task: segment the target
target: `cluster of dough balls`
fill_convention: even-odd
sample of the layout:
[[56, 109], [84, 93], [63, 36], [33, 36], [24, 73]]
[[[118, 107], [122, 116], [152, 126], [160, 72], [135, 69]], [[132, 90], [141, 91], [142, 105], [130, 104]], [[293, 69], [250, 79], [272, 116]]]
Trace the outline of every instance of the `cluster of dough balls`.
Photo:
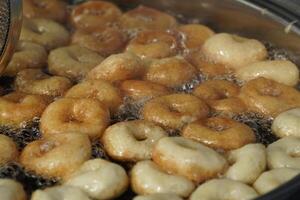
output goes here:
[[[0, 97], [0, 125], [18, 129], [36, 118], [40, 119], [39, 128], [41, 138], [31, 142], [20, 151], [12, 139], [0, 133], [0, 167], [11, 162], [18, 162], [26, 170], [46, 178], [56, 178], [60, 180], [59, 184], [49, 188], [36, 190], [30, 195], [32, 200], [100, 200], [115, 199], [123, 195], [129, 187], [136, 195], [133, 200], [165, 200], [169, 199], [212, 200], [216, 199], [249, 200], [272, 190], [300, 174], [300, 92], [296, 89], [299, 79], [299, 68], [290, 60], [269, 60], [267, 50], [263, 42], [227, 33], [216, 33], [207, 26], [199, 24], [181, 24], [171, 15], [143, 5], [123, 13], [116, 5], [106, 1], [86, 1], [69, 8], [64, 0], [24, 0], [24, 17], [19, 44], [3, 75], [15, 78], [12, 87]], [[266, 147], [258, 142], [255, 133], [248, 125], [235, 120], [234, 116], [252, 112], [273, 120], [271, 131], [280, 139]], [[23, 187], [13, 180], [0, 179], [0, 200], [27, 200]], [[92, 145], [95, 141], [101, 144], [109, 159], [92, 158]], [[131, 104], [137, 106], [136, 120], [123, 120], [122, 115]]]

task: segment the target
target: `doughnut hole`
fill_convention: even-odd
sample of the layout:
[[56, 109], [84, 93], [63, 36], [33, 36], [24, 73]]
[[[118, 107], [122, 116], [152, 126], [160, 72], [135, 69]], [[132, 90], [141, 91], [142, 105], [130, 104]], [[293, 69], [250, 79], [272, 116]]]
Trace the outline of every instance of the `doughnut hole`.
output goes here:
[[76, 187], [66, 186], [57, 186], [53, 187], [47, 188], [43, 190], [36, 190], [32, 195], [31, 200], [54, 200], [58, 199], [69, 200], [91, 200], [88, 196], [87, 194], [86, 194], [80, 189]]
[[130, 41], [125, 50], [134, 53], [142, 58], [157, 58], [157, 59], [169, 57], [175, 55], [177, 51], [177, 42], [175, 37], [170, 34], [166, 32], [160, 31], [153, 31], [148, 30], [150, 31], [144, 31], [139, 33], [135, 38]]
[[16, 144], [8, 137], [4, 135], [0, 135], [0, 166], [2, 166], [10, 162], [15, 161], [18, 159], [18, 155], [19, 155]]
[[141, 77], [144, 74], [145, 70], [145, 65], [139, 57], [131, 53], [120, 53], [122, 54], [118, 54], [112, 55], [107, 58], [101, 63], [89, 72], [87, 78], [93, 80], [97, 79], [101, 79], [106, 80], [112, 82], [117, 82]]
[[75, 132], [71, 133], [64, 132], [58, 135], [50, 135], [46, 138], [34, 141], [26, 146], [23, 150], [20, 156], [20, 163], [24, 166], [27, 171], [32, 171], [41, 176], [46, 177], [52, 177], [61, 178], [69, 176], [71, 173], [81, 166], [84, 162], [90, 158], [91, 154], [91, 145], [88, 136], [84, 134]]
[[162, 85], [150, 82], [151, 81], [133, 80], [127, 80], [123, 82], [122, 82], [120, 86], [120, 88], [123, 94], [128, 97], [136, 101], [145, 99], [149, 99], [160, 96], [169, 94], [171, 91], [166, 87]]
[[197, 72], [195, 68], [190, 64], [182, 57], [181, 56], [178, 56], [174, 57], [166, 58], [155, 60], [153, 60], [149, 65], [143, 79], [149, 81], [163, 85], [167, 87], [174, 88], [179, 87], [184, 84], [191, 81], [193, 79], [197, 76]]
[[217, 63], [215, 61], [211, 60], [204, 55], [202, 51], [196, 50], [194, 51], [192, 51], [188, 52], [186, 56], [185, 56], [188, 61], [194, 66], [205, 76], [209, 78], [219, 77], [222, 76], [232, 74], [232, 70], [223, 64]]
[[81, 98], [83, 99], [69, 98], [62, 98], [49, 105], [43, 113], [41, 117], [40, 128], [43, 136], [46, 137], [53, 135], [60, 135], [66, 132], [79, 132], [88, 135], [92, 139], [100, 138], [109, 123], [109, 118], [110, 118], [108, 109], [101, 103], [98, 100]]
[[267, 147], [267, 157], [268, 165], [269, 169], [282, 168], [289, 168], [300, 169], [300, 139], [296, 137], [292, 136], [289, 136], [282, 138], [275, 142], [271, 144]]
[[182, 135], [187, 138], [189, 138], [202, 143], [210, 147], [218, 149], [229, 150], [236, 149], [241, 147], [247, 144], [252, 143], [256, 141], [255, 135], [251, 129], [247, 125], [240, 123], [228, 118], [218, 117], [212, 117], [188, 124], [183, 130]]
[[80, 46], [76, 45], [72, 45], [70, 46], [58, 48], [50, 52], [48, 59], [48, 69], [50, 73], [56, 75], [60, 76], [64, 76], [73, 80], [78, 81], [84, 78], [90, 70], [91, 70], [103, 61], [103, 57], [95, 52]]
[[115, 160], [126, 162], [135, 162], [137, 161], [151, 159], [152, 151], [153, 147], [158, 140], [163, 137], [167, 135], [165, 131], [161, 127], [157, 126], [150, 122], [139, 120], [133, 120], [135, 121], [121, 122], [117, 123], [107, 128], [104, 133], [101, 139], [104, 148], [110, 157], [111, 157]]
[[14, 54], [5, 70], [4, 69], [3, 75], [8, 76], [14, 76], [20, 71], [24, 69], [31, 68], [41, 68], [45, 66], [47, 61], [47, 53], [44, 47], [38, 44], [37, 44], [30, 42], [23, 41], [19, 41]]
[[262, 77], [255, 79], [251, 80], [244, 85], [241, 90], [239, 97], [246, 105], [249, 111], [256, 112], [265, 116], [275, 117], [282, 112], [300, 106], [300, 95], [299, 91], [292, 87], [281, 84], [272, 80], [267, 79]]
[[172, 94], [164, 96], [158, 97], [151, 100], [146, 103], [142, 111], [142, 114], [144, 119], [155, 123], [165, 128], [170, 129], [181, 129], [185, 125], [199, 119], [207, 117], [209, 113], [209, 109], [207, 105], [200, 99], [194, 96], [187, 94]]
[[73, 186], [79, 188], [87, 194], [92, 198], [97, 200], [108, 199], [114, 199], [118, 197], [125, 192], [129, 184], [128, 177], [125, 170], [120, 166], [114, 163], [107, 161], [103, 159], [95, 159], [84, 162], [81, 167], [76, 170], [69, 178], [65, 180], [64, 185]]
[[246, 105], [239, 99], [237, 97], [239, 93], [240, 88], [235, 84], [229, 81], [225, 80], [209, 80], [205, 82], [200, 84], [199, 86], [194, 89], [193, 94], [198, 97], [204, 100], [208, 103], [211, 108], [217, 112], [227, 114], [229, 115], [241, 113], [247, 110]]
[[168, 173], [163, 171], [152, 161], [140, 161], [132, 168], [131, 173], [131, 184], [134, 191], [138, 194], [150, 194], [171, 193], [183, 197], [188, 197], [192, 192], [195, 188], [194, 183], [186, 178], [181, 176], [168, 174]]
[[270, 61], [263, 61], [254, 63], [246, 66], [242, 68], [237, 71], [236, 76], [240, 79], [244, 81], [248, 81], [259, 77], [262, 77], [273, 80], [280, 83], [290, 86], [295, 86], [298, 84], [299, 78], [299, 70], [297, 66], [293, 63], [291, 61], [283, 60], [276, 60], [272, 61], [268, 60]]
[[300, 108], [298, 107], [299, 108], [292, 109], [279, 114], [274, 120], [271, 128], [275, 135], [281, 138], [288, 136], [291, 136], [300, 137], [300, 131], [299, 133], [300, 127]]
[[99, 30], [91, 32], [87, 32], [82, 30], [76, 30], [72, 37], [72, 42], [73, 44], [77, 44], [81, 46], [94, 51], [105, 57], [106, 57], [112, 54], [120, 53], [123, 49], [125, 47], [126, 39], [122, 32], [119, 30], [115, 28], [106, 28], [103, 30]]
[[67, 45], [69, 41], [69, 32], [60, 24], [54, 21], [48, 19], [40, 18], [36, 18], [32, 19], [24, 19], [23, 22], [20, 36], [20, 40], [36, 43], [41, 45], [44, 46], [47, 51], [57, 48], [61, 46]]
[[177, 30], [178, 30], [181, 35], [182, 39], [182, 46], [187, 49], [196, 49], [201, 48], [201, 47], [207, 39], [211, 37], [214, 33], [209, 27], [199, 24], [186, 24], [188, 25], [183, 25], [179, 26]]
[[50, 76], [42, 72], [42, 70], [38, 69], [24, 69], [17, 74], [14, 85], [15, 89], [22, 92], [31, 94], [44, 95], [50, 96], [53, 97], [61, 96], [72, 86], [72, 82], [67, 78], [66, 77], [54, 76]]
[[224, 65], [236, 70], [245, 66], [252, 63], [263, 60], [267, 58], [267, 51], [264, 45], [260, 42], [258, 40], [241, 37], [236, 35], [232, 35], [227, 33], [220, 33], [214, 35], [205, 41], [201, 49], [206, 57], [213, 61]]
[[48, 97], [39, 95], [31, 95], [19, 92], [13, 92], [8, 94], [1, 97], [0, 98], [0, 124], [2, 125], [16, 127], [22, 127], [23, 124], [27, 122], [32, 120], [37, 117], [40, 117], [42, 113], [47, 106], [49, 104], [50, 100]]
[[241, 182], [228, 179], [214, 179], [208, 181], [201, 185], [194, 191], [190, 197], [190, 200], [196, 200], [201, 199], [210, 200], [214, 199], [223, 200], [229, 199], [234, 200], [249, 200], [254, 199], [259, 196], [258, 195], [256, 191], [251, 187]]
[[299, 169], [287, 168], [280, 168], [276, 169], [273, 169], [269, 171], [267, 171], [261, 174], [257, 180], [255, 182], [253, 186], [259, 194], [263, 195], [264, 194], [268, 193], [294, 178], [295, 177], [300, 174], [300, 170]]
[[19, 183], [11, 179], [0, 179], [0, 196], [1, 200], [26, 200], [27, 198], [27, 196], [24, 190], [22, 185]]
[[70, 98], [89, 98], [98, 100], [102, 103], [107, 107], [109, 108], [111, 114], [115, 114], [118, 110], [123, 101], [122, 98], [120, 91], [110, 83], [106, 81], [102, 80], [88, 80], [81, 82], [69, 89], [65, 95], [65, 97]]
[[155, 163], [163, 170], [169, 173], [178, 175], [183, 176], [193, 181], [198, 184], [219, 175], [226, 170], [227, 166], [227, 162], [224, 157], [212, 149], [192, 140], [180, 137], [166, 137], [159, 140], [155, 146], [152, 154], [152, 158]]
[[88, 1], [74, 7], [71, 13], [71, 20], [76, 29], [88, 31], [93, 31], [105, 28], [105, 27], [109, 26], [117, 21], [122, 14], [121, 10], [118, 7], [111, 3], [106, 1]]
[[27, 18], [44, 18], [51, 19], [58, 22], [63, 23], [66, 21], [67, 13], [67, 4], [64, 2], [60, 0], [24, 0], [23, 3], [23, 15]]
[[122, 15], [122, 16], [119, 21], [121, 27], [125, 30], [132, 34], [142, 30], [156, 30], [161, 31], [169, 29], [174, 27], [177, 26], [177, 22], [175, 18], [174, 17], [160, 11], [156, 10], [155, 9], [143, 6], [138, 6], [138, 7], [129, 11]]

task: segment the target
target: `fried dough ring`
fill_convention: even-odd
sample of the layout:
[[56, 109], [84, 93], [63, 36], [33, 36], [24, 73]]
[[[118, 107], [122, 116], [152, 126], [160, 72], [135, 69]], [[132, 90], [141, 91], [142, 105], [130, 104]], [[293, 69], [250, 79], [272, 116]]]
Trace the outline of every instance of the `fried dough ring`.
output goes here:
[[152, 155], [153, 161], [162, 169], [172, 174], [175, 174], [183, 176], [193, 181], [197, 184], [217, 176], [226, 170], [227, 166], [227, 162], [223, 156], [212, 149], [190, 139], [185, 138], [181, 137], [164, 137], [158, 141], [154, 148]]
[[116, 113], [122, 103], [122, 97], [119, 90], [110, 83], [106, 81], [102, 80], [88, 80], [81, 82], [69, 89], [65, 95], [65, 97], [70, 98], [90, 98], [99, 100], [102, 103], [107, 107], [108, 107], [111, 113], [112, 114]]
[[255, 112], [268, 116], [275, 117], [282, 112], [300, 106], [300, 92], [294, 88], [276, 82], [265, 78], [260, 78], [254, 79], [245, 84], [242, 88], [239, 96], [244, 102], [247, 106], [249, 110]]
[[32, 120], [37, 117], [40, 117], [42, 113], [49, 103], [50, 99], [47, 97], [39, 95], [31, 95], [19, 92], [13, 92], [8, 94], [1, 97], [0, 98], [0, 123], [1, 125], [5, 125], [17, 127], [21, 126], [25, 123]]
[[47, 62], [47, 53], [44, 47], [41, 45], [35, 43], [23, 41], [19, 41], [18, 46], [17, 44], [16, 50], [8, 65], [3, 73], [4, 75], [9, 76], [14, 76], [20, 71], [24, 69], [31, 68], [41, 68], [45, 66]]
[[68, 78], [59, 76], [50, 76], [42, 72], [42, 70], [38, 69], [24, 69], [17, 74], [14, 85], [17, 90], [25, 93], [41, 95], [45, 95], [53, 97], [62, 96], [72, 85], [72, 83]]
[[92, 139], [100, 137], [109, 123], [109, 112], [107, 108], [97, 100], [91, 99], [62, 98], [49, 105], [43, 113], [41, 119], [40, 125], [40, 129], [44, 137], [47, 137], [53, 135], [58, 135], [62, 134], [66, 132], [78, 132], [83, 133], [87, 135]]
[[93, 31], [105, 28], [105, 27], [110, 25], [118, 20], [122, 13], [120, 9], [118, 7], [111, 3], [106, 1], [88, 1], [81, 4], [80, 4], [73, 9], [71, 15], [71, 20], [74, 26], [78, 29], [88, 31]]
[[209, 113], [209, 109], [207, 105], [200, 99], [194, 96], [187, 94], [172, 94], [169, 95], [158, 97], [151, 100], [146, 103], [143, 109], [142, 114], [145, 120], [151, 121], [166, 128], [173, 129], [181, 129], [185, 125], [194, 121], [201, 118], [205, 118]]
[[239, 87], [233, 83], [229, 81], [223, 80], [209, 80], [205, 82], [200, 84], [199, 86], [194, 89], [193, 94], [198, 97], [206, 101], [215, 111], [226, 114], [236, 114], [244, 112], [247, 108], [245, 104], [238, 98], [237, 97], [239, 94]]
[[68, 133], [64, 133], [51, 135], [46, 138], [34, 141], [28, 144], [23, 150], [20, 156], [20, 162], [27, 170], [32, 171], [39, 175], [46, 177], [50, 177], [63, 178], [68, 176], [74, 171], [81, 166], [84, 162], [90, 158], [91, 154], [91, 145], [88, 136], [84, 134], [80, 133]]
[[218, 117], [213, 117], [206, 119], [201, 120], [189, 124], [185, 127], [182, 133], [184, 137], [192, 139], [202, 143], [213, 148], [217, 148], [226, 150], [230, 150], [239, 148], [247, 144], [255, 142], [256, 138], [251, 128], [244, 124], [233, 120], [228, 118]]

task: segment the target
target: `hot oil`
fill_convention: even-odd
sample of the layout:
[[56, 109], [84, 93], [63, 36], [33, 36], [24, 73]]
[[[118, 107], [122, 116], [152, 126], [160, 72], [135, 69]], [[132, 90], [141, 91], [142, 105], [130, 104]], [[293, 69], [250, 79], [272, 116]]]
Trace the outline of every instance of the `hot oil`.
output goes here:
[[51, 178], [45, 178], [41, 176], [39, 176], [33, 173], [26, 171], [23, 167], [16, 163], [8, 163], [0, 168], [0, 178], [6, 178], [13, 179], [17, 181], [22, 184], [25, 190], [29, 197], [32, 193], [34, 191], [38, 189], [42, 189], [53, 186], [59, 182], [59, 180]]
[[132, 99], [129, 97], [124, 97], [123, 104], [120, 108], [118, 112], [114, 117], [113, 115], [112, 124], [119, 122], [126, 121], [130, 121], [134, 120], [141, 119], [141, 112], [144, 105], [149, 99], [145, 98], [146, 99], [137, 100], [137, 101]]
[[[23, 167], [16, 163], [10, 163], [0, 167], [0, 178], [11, 178], [16, 180], [23, 184], [26, 191], [29, 195], [36, 189], [42, 189], [59, 183], [59, 180], [38, 176], [31, 172], [26, 171]], [[233, 117], [233, 119], [246, 124], [254, 131], [258, 142], [267, 145], [277, 140], [276, 136], [273, 135], [271, 129], [272, 119], [267, 119], [254, 113], [244, 113]], [[40, 138], [41, 134], [39, 131], [39, 120], [35, 119], [33, 122], [26, 124], [22, 129], [13, 129], [6, 127], [0, 127], [0, 133], [11, 137], [16, 143], [21, 151], [28, 143], [29, 143]], [[140, 119], [140, 112], [146, 100], [135, 102], [127, 98], [126, 98], [123, 107], [119, 110], [121, 111], [114, 116], [113, 115], [112, 124], [123, 121], [128, 121], [138, 119]], [[286, 51], [275, 47], [275, 46], [269, 43], [265, 43], [268, 50], [269, 59], [273, 60], [277, 59], [284, 60], [289, 59], [293, 60], [293, 56]], [[174, 89], [176, 92], [191, 93], [195, 87], [208, 79], [208, 77], [200, 74], [188, 83], [185, 84], [180, 87]], [[110, 159], [105, 152], [102, 144], [98, 141], [92, 143], [92, 158], [99, 158]], [[5, 77], [0, 79], [0, 84], [3, 88], [2, 95], [13, 91], [12, 83], [14, 79]], [[181, 15], [170, 13], [175, 16], [176, 16], [179, 22], [184, 23], [201, 23], [202, 20], [186, 18]], [[130, 200], [135, 196], [134, 192], [129, 189], [117, 199], [120, 200]], [[233, 75], [217, 76], [213, 79], [223, 79], [231, 81], [241, 85], [242, 83], [235, 79]], [[168, 132], [169, 136], [179, 136], [180, 132], [177, 130], [169, 130]], [[128, 33], [132, 37], [137, 33], [133, 31]], [[121, 164], [126, 168], [129, 167], [125, 164]]]
[[100, 158], [104, 159], [109, 160], [109, 158], [104, 149], [103, 144], [99, 143], [101, 142], [97, 140], [93, 142], [92, 143], [92, 159]]
[[295, 61], [295, 57], [292, 53], [287, 51], [287, 50], [280, 48], [276, 47], [274, 44], [267, 42], [265, 42], [264, 45], [266, 46], [268, 53], [268, 58], [271, 60], [288, 60]]
[[13, 139], [13, 140], [17, 145], [20, 151], [21, 150], [27, 145], [27, 144], [40, 138], [41, 138], [41, 134], [39, 130], [39, 119], [37, 118], [32, 121], [24, 124], [22, 127], [23, 128], [16, 128], [6, 127], [4, 126], [0, 127], [0, 133], [5, 135]]
[[[35, 174], [26, 170], [20, 165], [17, 163], [8, 163], [0, 168], [0, 178], [10, 178], [15, 180], [23, 184], [24, 188], [28, 195], [31, 195], [32, 192], [38, 189], [41, 189], [55, 185], [59, 181], [52, 178], [46, 178]], [[39, 119], [35, 119], [32, 121], [24, 124], [22, 128], [0, 127], [0, 133], [9, 137], [16, 143], [18, 148], [21, 151], [28, 144], [33, 141], [37, 140], [41, 138], [41, 134], [39, 130]]]
[[265, 145], [268, 145], [274, 142], [278, 139], [272, 132], [271, 127], [273, 120], [274, 119], [262, 117], [264, 116], [255, 113], [242, 113], [244, 114], [237, 115], [232, 118], [237, 121], [238, 121], [247, 125], [252, 129], [256, 136], [256, 141]]

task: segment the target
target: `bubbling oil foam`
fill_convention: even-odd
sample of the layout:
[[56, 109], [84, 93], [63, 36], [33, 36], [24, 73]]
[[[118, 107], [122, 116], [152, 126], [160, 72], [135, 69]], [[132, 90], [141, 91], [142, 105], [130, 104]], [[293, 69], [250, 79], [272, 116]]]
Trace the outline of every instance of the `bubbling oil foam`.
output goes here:
[[13, 128], [4, 126], [0, 127], [0, 134], [6, 135], [7, 136], [13, 139], [14, 142], [16, 143], [19, 150], [23, 149], [27, 144], [31, 142], [41, 138], [41, 134], [39, 130], [39, 125], [40, 119], [38, 118], [36, 118], [31, 121], [23, 124], [21, 128]]
[[278, 139], [272, 132], [271, 127], [273, 120], [272, 118], [266, 118], [263, 116], [256, 113], [254, 113], [248, 112], [250, 113], [245, 113], [234, 116], [233, 117], [234, 120], [238, 121], [247, 125], [252, 129], [256, 136], [257, 142], [261, 143], [265, 145], [268, 145], [274, 142]]
[[37, 190], [38, 189], [42, 189], [56, 185], [59, 181], [58, 179], [42, 177], [31, 172], [26, 171], [23, 167], [16, 163], [9, 163], [5, 165], [0, 167], [0, 178], [7, 178], [12, 179], [17, 181], [23, 185], [24, 189], [28, 195], [29, 199], [33, 191]]

